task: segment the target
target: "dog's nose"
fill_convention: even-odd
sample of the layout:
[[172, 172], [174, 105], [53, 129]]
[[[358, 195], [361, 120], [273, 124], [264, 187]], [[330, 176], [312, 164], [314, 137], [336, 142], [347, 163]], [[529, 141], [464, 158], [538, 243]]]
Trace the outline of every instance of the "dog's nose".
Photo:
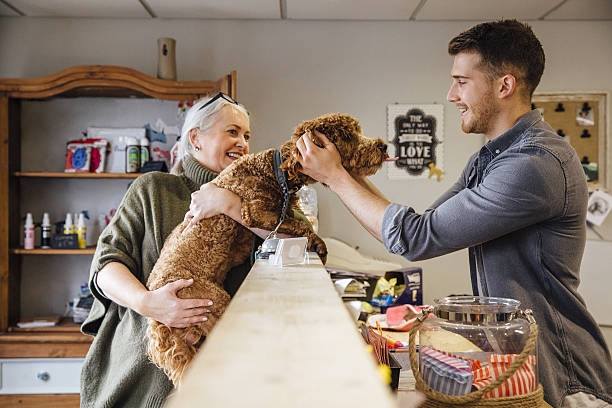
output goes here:
[[382, 151], [382, 152], [386, 152], [387, 150], [387, 145], [386, 143], [378, 142], [377, 145], [378, 149]]

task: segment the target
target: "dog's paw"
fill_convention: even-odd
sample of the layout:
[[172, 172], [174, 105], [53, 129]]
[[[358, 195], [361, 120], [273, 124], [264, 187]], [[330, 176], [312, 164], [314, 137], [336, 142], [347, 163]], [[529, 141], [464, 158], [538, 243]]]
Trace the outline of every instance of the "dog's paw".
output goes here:
[[309, 251], [313, 251], [317, 253], [324, 265], [326, 262], [328, 252], [325, 243], [318, 235], [315, 235], [310, 237]]

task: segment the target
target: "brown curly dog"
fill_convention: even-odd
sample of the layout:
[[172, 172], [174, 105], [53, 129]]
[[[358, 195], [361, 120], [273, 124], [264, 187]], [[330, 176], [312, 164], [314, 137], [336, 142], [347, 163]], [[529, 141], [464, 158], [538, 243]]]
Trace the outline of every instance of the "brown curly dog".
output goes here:
[[[193, 284], [176, 293], [181, 298], [205, 298], [213, 301], [207, 321], [187, 328], [172, 328], [151, 319], [147, 330], [149, 359], [164, 371], [177, 386], [185, 370], [199, 347], [229, 304], [230, 296], [223, 288], [223, 282], [228, 271], [233, 267], [243, 263], [250, 257], [253, 235], [249, 230], [225, 215], [219, 215], [202, 221], [182, 235], [188, 221], [183, 222], [175, 228], [166, 241], [159, 258], [150, 275], [147, 285], [149, 290], [155, 290], [172, 281], [194, 278]], [[316, 130], [326, 135], [335, 145], [340, 154], [343, 166], [353, 175], [366, 176], [374, 174], [382, 165], [387, 156], [385, 142], [364, 137], [359, 122], [350, 116], [339, 114], [329, 114], [303, 123], [296, 127], [291, 139], [281, 146], [280, 151], [284, 161], [281, 167], [286, 173], [290, 189], [294, 190], [306, 184], [313, 184], [315, 180], [299, 172], [300, 165], [294, 157], [298, 153], [295, 143], [301, 135], [308, 131]], [[242, 202], [241, 215], [246, 226], [270, 230], [275, 229], [282, 207], [282, 194], [276, 179], [273, 164], [274, 148], [254, 154], [246, 155], [223, 170], [212, 183], [232, 191], [240, 197]], [[325, 263], [327, 250], [322, 239], [313, 232], [307, 222], [286, 217], [278, 232], [309, 238], [309, 248], [316, 250]], [[290, 207], [297, 206], [297, 197], [293, 193], [290, 198]], [[313, 140], [317, 145], [323, 146], [313, 133]]]

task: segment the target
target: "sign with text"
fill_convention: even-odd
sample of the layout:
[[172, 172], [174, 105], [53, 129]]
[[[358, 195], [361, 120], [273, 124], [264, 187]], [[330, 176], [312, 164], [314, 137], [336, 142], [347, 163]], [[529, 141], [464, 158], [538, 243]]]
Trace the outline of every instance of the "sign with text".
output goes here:
[[443, 104], [418, 105], [393, 104], [388, 106], [388, 139], [390, 149], [389, 153], [390, 157], [398, 157], [397, 161], [388, 166], [388, 174], [390, 179], [429, 178], [434, 173], [441, 173], [443, 169], [443, 152], [442, 148], [443, 136]]

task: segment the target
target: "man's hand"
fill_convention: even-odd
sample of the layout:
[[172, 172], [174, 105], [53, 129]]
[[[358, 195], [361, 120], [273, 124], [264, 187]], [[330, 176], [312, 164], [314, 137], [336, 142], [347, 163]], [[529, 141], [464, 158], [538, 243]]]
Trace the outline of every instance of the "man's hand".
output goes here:
[[185, 328], [208, 320], [205, 314], [211, 312], [206, 307], [212, 305], [212, 301], [205, 299], [181, 299], [175, 294], [179, 290], [189, 286], [193, 283], [193, 279], [187, 280], [183, 279], [169, 283], [162, 287], [156, 290], [146, 292], [141, 300], [141, 306], [138, 311], [140, 314], [153, 319], [168, 326], [178, 328]]
[[314, 131], [316, 135], [323, 144], [323, 148], [318, 147], [311, 139], [311, 134], [308, 132], [301, 136], [295, 144], [300, 154], [296, 157], [302, 168], [301, 172], [322, 183], [329, 185], [341, 175], [346, 172], [342, 165], [340, 156], [334, 144], [323, 134], [317, 131]]
[[189, 210], [185, 215], [185, 220], [191, 220], [183, 232], [184, 233], [201, 220], [205, 218], [209, 218], [223, 213], [227, 215], [229, 212], [228, 208], [233, 205], [240, 206], [240, 200], [237, 195], [227, 189], [221, 188], [212, 183], [206, 183], [197, 191], [192, 193]]

